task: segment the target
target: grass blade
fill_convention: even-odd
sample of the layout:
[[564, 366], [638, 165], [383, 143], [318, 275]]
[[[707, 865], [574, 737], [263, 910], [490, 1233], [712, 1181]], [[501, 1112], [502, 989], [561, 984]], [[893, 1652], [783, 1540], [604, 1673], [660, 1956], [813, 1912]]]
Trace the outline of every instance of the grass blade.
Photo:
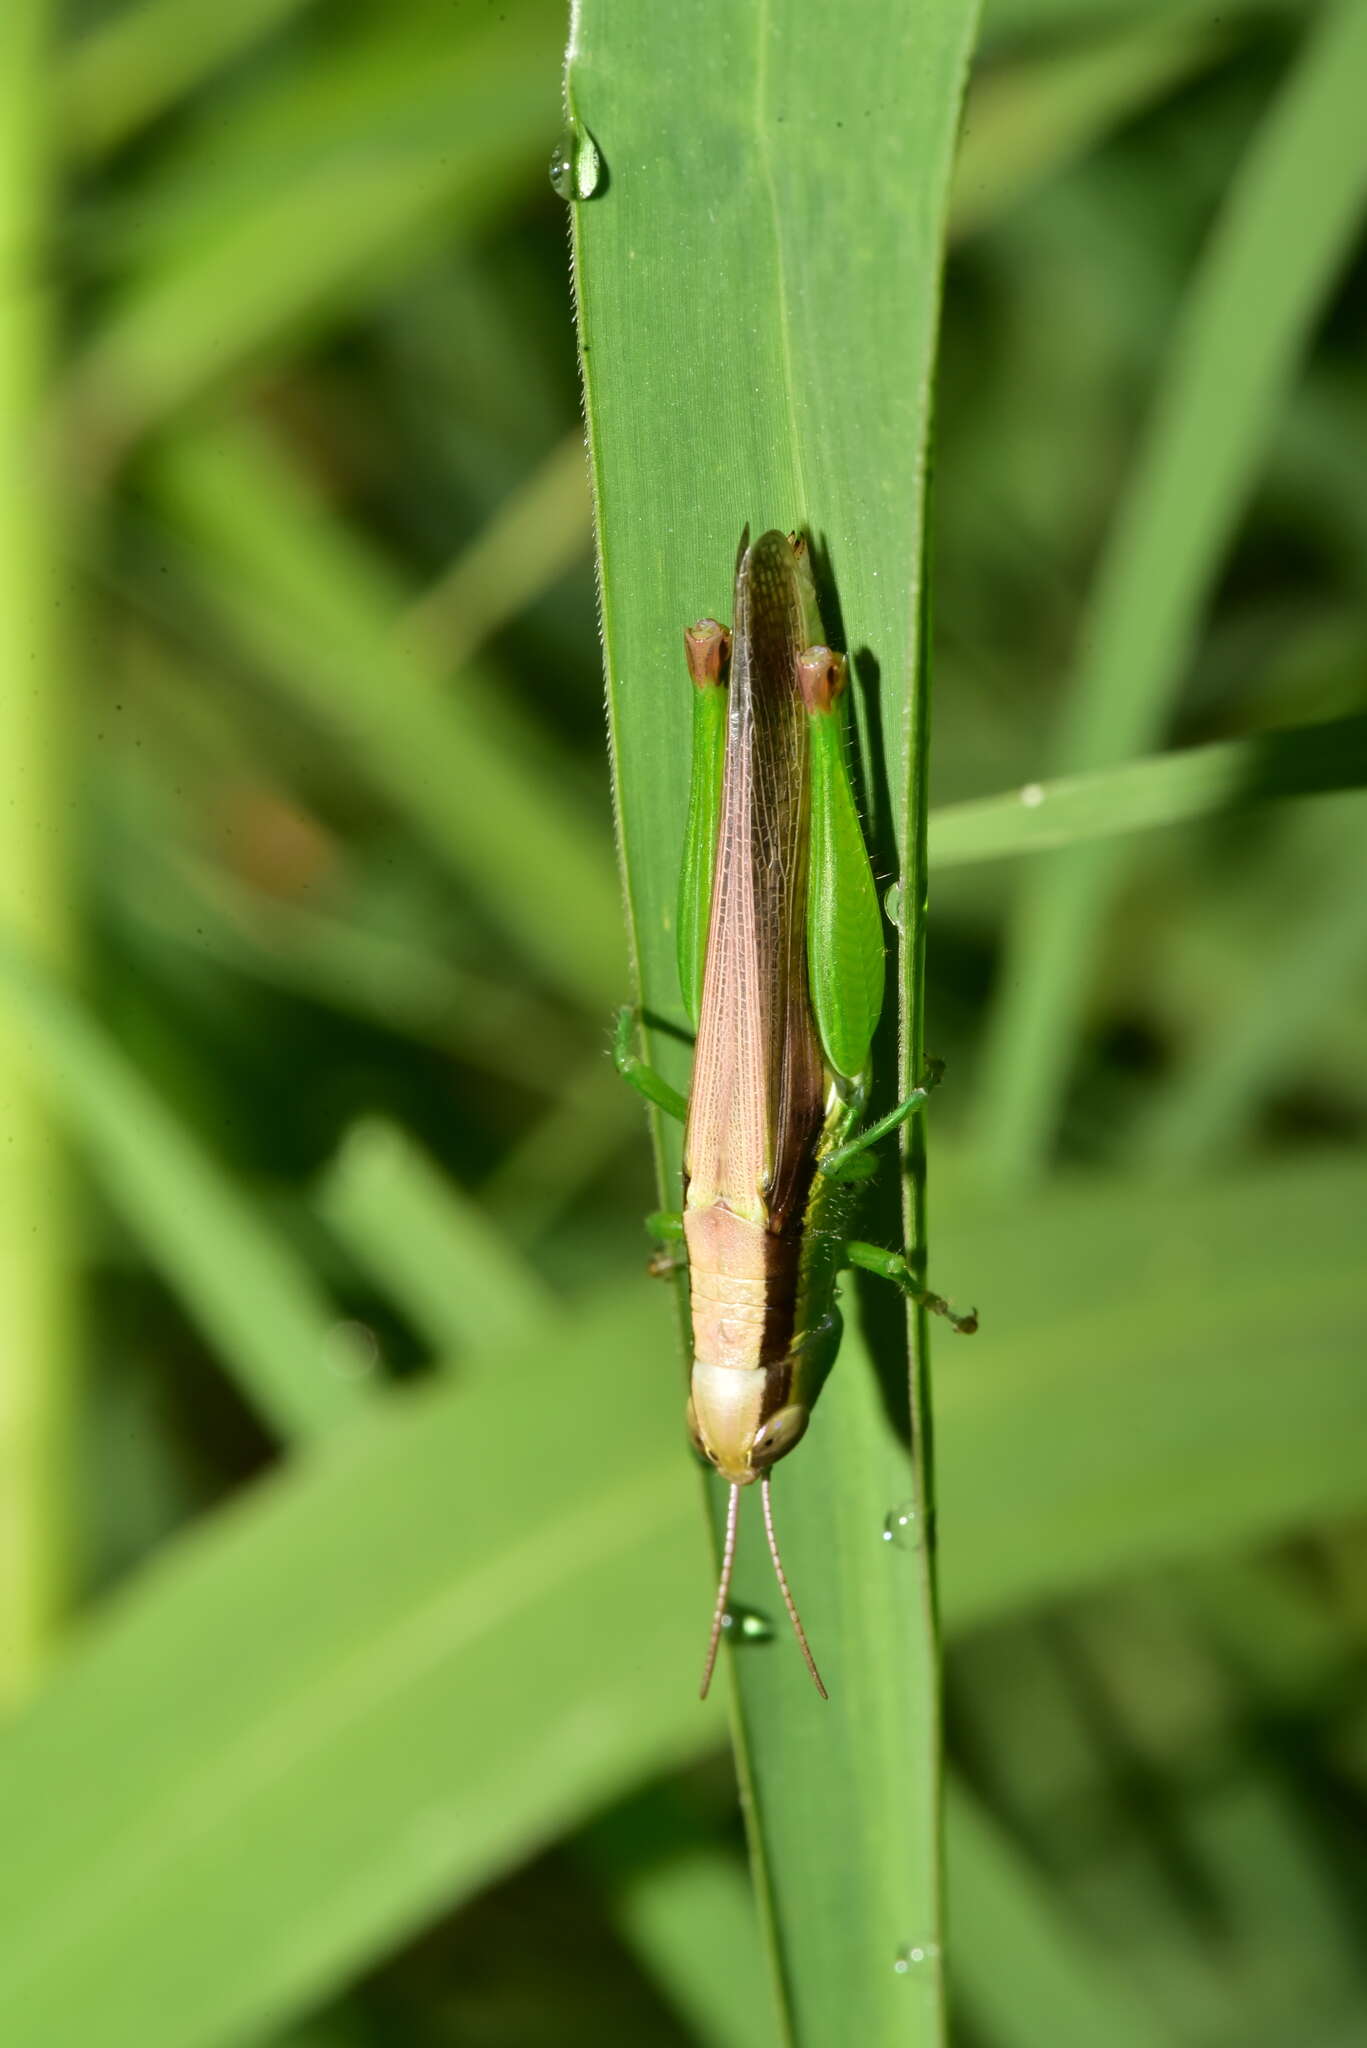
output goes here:
[[571, 1070], [563, 1081], [558, 1100], [508, 1149], [499, 1165], [481, 1184], [480, 1197], [505, 1231], [520, 1243], [531, 1243], [579, 1200], [612, 1160], [640, 1140], [639, 1110], [629, 1099], [614, 1070], [601, 1055]]
[[[524, 744], [493, 680], [466, 668], [454, 706], [435, 686], [439, 677], [409, 654], [398, 635], [400, 607], [377, 561], [317, 501], [266, 434], [245, 425], [179, 436], [160, 462], [158, 478], [166, 510], [194, 544], [206, 594], [283, 689], [341, 741], [349, 755], [548, 977], [592, 1010], [608, 1008], [621, 956], [617, 892], [607, 848], [539, 749]], [[572, 902], [574, 920], [547, 916], [547, 904]]]
[[951, 223], [955, 236], [971, 235], [990, 225], [1037, 186], [1171, 89], [1174, 83], [1211, 63], [1223, 45], [1204, 20], [1190, 21], [1170, 9], [1101, 40], [1023, 60], [986, 75], [970, 92], [962, 144], [956, 165]]
[[[8, 1850], [0, 1876], [0, 2036], [32, 2048], [66, 2048], [91, 2034], [154, 2048], [226, 2048], [301, 2009], [443, 1899], [454, 1900], [644, 1779], [717, 1743], [719, 1718], [700, 1709], [685, 1676], [694, 1661], [690, 1608], [705, 1592], [694, 1492], [652, 1379], [635, 1368], [665, 1337], [663, 1306], [642, 1287], [586, 1306], [552, 1359], [541, 1340], [475, 1374], [470, 1387], [408, 1395], [254, 1493], [158, 1567], [93, 1630], [0, 1752], [0, 1810]], [[517, 1440], [522, 1485], [513, 1490], [491, 1446]], [[600, 1416], [614, 1414], [614, 1459], [604, 1472]]]
[[[1084, 772], [1111, 765], [1155, 744], [1182, 676], [1211, 583], [1248, 493], [1265, 439], [1308, 330], [1349, 249], [1367, 186], [1367, 135], [1356, 119], [1357, 84], [1367, 64], [1367, 4], [1342, 0], [1312, 21], [1305, 45], [1260, 132], [1202, 262], [1146, 444], [1108, 547], [1081, 638], [1082, 653], [1054, 754], [1058, 773]], [[1098, 845], [1038, 864], [1026, 878], [1011, 926], [990, 1030], [977, 1121], [977, 1150], [984, 1167], [1000, 1183], [1016, 1182], [1040, 1166], [1050, 1147], [1081, 1024], [1094, 941], [1120, 873], [1114, 848]]]
[[[586, 0], [577, 8], [567, 71], [568, 109], [605, 167], [597, 195], [576, 203], [572, 223], [600, 556], [602, 609], [621, 839], [639, 990], [649, 1015], [681, 1026], [672, 926], [684, 815], [689, 705], [679, 635], [700, 614], [728, 615], [731, 568], [741, 528], [802, 527], [814, 536], [832, 638], [853, 651], [855, 713], [873, 765], [865, 798], [884, 876], [917, 870], [924, 732], [907, 732], [919, 656], [925, 443], [950, 162], [974, 10], [950, 0], [916, 12], [869, 0], [838, 18], [804, 0], [741, 13], [717, 0], [695, 0], [669, 13]], [[875, 1330], [878, 1363], [851, 1337], [810, 1438], [775, 1490], [793, 1577], [834, 1684], [831, 1708], [820, 1706], [796, 1658], [736, 1655], [738, 1738], [752, 1806], [752, 1842], [793, 2039], [938, 2042], [942, 2035], [938, 1861], [938, 1675], [926, 1551], [889, 1560], [882, 1519], [918, 1482], [908, 1442], [909, 1383], [904, 1319], [896, 1307]], [[736, 1595], [767, 1613], [775, 1601], [766, 1563], [743, 1541]], [[685, 1049], [658, 1030], [649, 1049], [672, 1080], [686, 1077]], [[906, 986], [918, 998], [919, 930], [908, 936]], [[881, 1069], [889, 1100], [898, 1061], [889, 1027]], [[663, 1133], [664, 1186], [676, 1188], [677, 1146]], [[913, 1004], [898, 1048], [907, 1066], [916, 1053]], [[898, 1970], [902, 1950], [921, 1947], [926, 1966]]]
[[596, 1821], [577, 1844], [606, 1893], [615, 1922], [684, 2021], [697, 2048], [771, 2048], [777, 2040], [763, 1971], [754, 1901], [741, 1860], [711, 1831], [705, 1830], [674, 1788], [653, 1788]]
[[1367, 892], [1363, 890], [1360, 857], [1365, 810], [1359, 802], [1339, 817], [1323, 820], [1345, 829], [1317, 840], [1325, 856], [1315, 879], [1316, 893], [1298, 902], [1294, 916], [1273, 928], [1263, 973], [1254, 991], [1212, 1020], [1212, 1030], [1193, 1049], [1131, 1134], [1129, 1156], [1144, 1166], [1185, 1171], [1220, 1160], [1246, 1138], [1258, 1110], [1292, 1071], [1301, 1045], [1338, 998], [1359, 988], [1367, 962]]
[[[650, 1361], [668, 1345], [663, 1298], [643, 1280], [579, 1303], [552, 1358], [541, 1338], [474, 1358], [467, 1381], [399, 1395], [214, 1518], [101, 1616], [0, 1747], [0, 2030], [27, 2048], [69, 2048], [98, 2013], [106, 2035], [148, 2048], [224, 2048], [308, 2005], [416, 1925], [668, 1764], [711, 1748], [722, 1729], [691, 1695], [707, 1582], [692, 1482]], [[1162, 1216], [1140, 1189], [1077, 1192], [1041, 1202], [1040, 1263], [1012, 1218], [976, 1224], [954, 1249], [1001, 1272], [1004, 1332], [972, 1371], [944, 1376], [940, 1453], [950, 1622], [963, 1626], [1156, 1557], [1267, 1538], [1363, 1498], [1367, 1413], [1361, 1400], [1361, 1296], [1348, 1258], [1367, 1188], [1362, 1167], [1319, 1166], [1179, 1195]], [[1269, 1275], [1264, 1247], [1278, 1219], [1315, 1304], [1300, 1333]], [[1205, 1326], [1163, 1343], [1190, 1292], [1178, 1256], [1193, 1246], [1214, 1289]], [[808, 1805], [839, 1750], [818, 1724], [795, 1805]], [[861, 1848], [832, 1833], [826, 1852], [859, 1896]], [[1283, 1367], [1299, 1333], [1305, 1342], [1294, 1403], [1285, 1402]], [[1054, 1346], [1050, 1316], [1061, 1291], [1085, 1283]], [[863, 1535], [849, 1518], [809, 1539], [810, 1552]], [[788, 1645], [756, 1643], [746, 1656], [780, 1670]], [[499, 1449], [516, 1440], [522, 1486], [510, 1490]], [[980, 1947], [963, 1968], [984, 1983], [998, 1958]], [[601, 1416], [613, 1415], [612, 1460], [604, 1471]], [[892, 1571], [907, 1555], [878, 1541]]]
[[1147, 1564], [1264, 1541], [1273, 1533], [1356, 1510], [1367, 1496], [1367, 1416], [1361, 1363], [1367, 1320], [1353, 1251], [1367, 1194], [1367, 1174], [1359, 1161], [1324, 1160], [1165, 1189], [1161, 1203], [1145, 1182], [1068, 1184], [1035, 1199], [1028, 1235], [1013, 1204], [973, 1221], [948, 1219], [936, 1235], [941, 1278], [990, 1273], [994, 1314], [975, 1339], [971, 1367], [941, 1370], [936, 1392], [946, 1614], [955, 1627]]
[[519, 984], [470, 969], [386, 927], [381, 917], [345, 916], [277, 900], [237, 878], [228, 867], [200, 859], [148, 824], [154, 790], [132, 777], [116, 806], [103, 791], [118, 859], [97, 877], [105, 912], [130, 935], [131, 946], [166, 945], [207, 957], [236, 975], [284, 989], [443, 1049], [477, 1069], [526, 1086], [539, 1049], [564, 1029], [563, 1012]]
[[132, 1066], [72, 1001], [0, 933], [0, 1009], [21, 1039], [24, 1056], [42, 1089], [99, 1176], [111, 1204], [135, 1233], [267, 1421], [285, 1437], [316, 1435], [358, 1409], [365, 1390], [336, 1369], [332, 1310], [311, 1279]]
[[204, 81], [216, 68], [234, 59], [307, 4], [307, 0], [248, 0], [223, 11], [184, 6], [183, 0], [124, 0], [116, 9], [105, 13], [73, 43], [61, 70], [61, 106], [68, 147], [79, 157], [93, 156], [115, 148]]
[[400, 9], [337, 39], [303, 76], [274, 72], [261, 98], [236, 103], [228, 120], [218, 101], [181, 161], [156, 165], [150, 193], [131, 209], [135, 232], [148, 246], [71, 372], [67, 396], [77, 421], [107, 460], [207, 388], [217, 388], [273, 347], [343, 304], [367, 298], [392, 276], [396, 259], [453, 233], [469, 236], [521, 192], [554, 116], [552, 55], [557, 11], [544, 0], [519, 0], [527, 41], [544, 35], [546, 65], [528, 61], [527, 44], [479, 11], [458, 14], [442, 38]]
[[929, 827], [931, 865], [945, 868], [1145, 831], [1243, 810], [1271, 800], [1359, 788], [1367, 782], [1367, 714], [1202, 746], [947, 806], [932, 812]]
[[964, 1962], [955, 1984], [962, 1989], [964, 2006], [996, 2048], [1036, 2048], [1041, 2041], [1062, 2048], [1173, 2048], [1167, 2028], [1145, 2006], [1141, 1997], [1090, 1948], [1042, 1879], [966, 1789], [954, 1786], [947, 1807], [951, 1921]]
[[539, 1322], [549, 1325], [555, 1302], [534, 1269], [517, 1255], [503, 1234], [398, 1124], [371, 1118], [351, 1128], [318, 1190], [319, 1212], [439, 1354], [456, 1358], [470, 1349], [512, 1341]]
[[400, 631], [404, 643], [451, 667], [463, 666], [516, 615], [550, 588], [574, 563], [587, 556], [591, 542], [589, 494], [582, 434], [576, 430], [562, 441], [518, 490], [505, 501], [487, 527], [407, 612]]
[[[51, 175], [46, 146], [48, 49], [57, 11], [38, 0], [17, 0], [0, 18], [0, 921], [46, 958], [62, 955], [68, 944], [64, 823], [69, 814], [66, 680], [56, 624], [63, 608], [57, 576], [52, 479], [34, 428], [46, 404], [50, 326], [45, 278]], [[21, 1692], [38, 1669], [66, 1595], [70, 1485], [73, 1320], [72, 1253], [56, 1122], [27, 1068], [17, 1020], [0, 1016], [0, 1094], [4, 1135], [0, 1147], [0, 1345], [5, 1393], [0, 1408], [0, 1701]]]

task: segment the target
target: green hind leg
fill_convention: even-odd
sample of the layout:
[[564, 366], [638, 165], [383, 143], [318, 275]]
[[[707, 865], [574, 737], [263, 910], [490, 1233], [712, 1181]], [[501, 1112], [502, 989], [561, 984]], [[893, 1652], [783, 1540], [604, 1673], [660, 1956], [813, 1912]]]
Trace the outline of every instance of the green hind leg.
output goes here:
[[619, 1075], [650, 1102], [681, 1122], [687, 1121], [687, 1099], [635, 1053], [632, 1041], [636, 1014], [630, 1006], [623, 1006], [617, 1013], [612, 1049], [613, 1062]]
[[820, 1170], [825, 1177], [838, 1181], [867, 1178], [873, 1169], [867, 1155], [871, 1148], [923, 1106], [931, 1092], [940, 1082], [944, 1069], [943, 1061], [928, 1057], [920, 1081], [907, 1098], [881, 1119], [830, 1153], [821, 1163]]
[[844, 1259], [849, 1265], [884, 1277], [899, 1287], [905, 1296], [931, 1312], [943, 1316], [958, 1334], [972, 1334], [979, 1327], [976, 1310], [961, 1315], [955, 1312], [944, 1298], [920, 1286], [903, 1255], [865, 1242], [851, 1241], [844, 1246]]

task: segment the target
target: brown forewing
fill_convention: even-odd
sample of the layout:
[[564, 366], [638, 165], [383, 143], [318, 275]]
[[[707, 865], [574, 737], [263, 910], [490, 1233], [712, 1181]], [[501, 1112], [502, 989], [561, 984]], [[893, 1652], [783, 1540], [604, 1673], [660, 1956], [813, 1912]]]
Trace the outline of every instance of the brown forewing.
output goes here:
[[704, 982], [685, 1144], [685, 1164], [693, 1202], [719, 1200], [741, 1215], [767, 1214], [770, 1228], [780, 1231], [800, 1218], [823, 1110], [824, 1074], [808, 999], [805, 932], [809, 805], [808, 746], [796, 665], [803, 643], [803, 613], [791, 544], [783, 534], [770, 531], [744, 554], [737, 571], [726, 762]]

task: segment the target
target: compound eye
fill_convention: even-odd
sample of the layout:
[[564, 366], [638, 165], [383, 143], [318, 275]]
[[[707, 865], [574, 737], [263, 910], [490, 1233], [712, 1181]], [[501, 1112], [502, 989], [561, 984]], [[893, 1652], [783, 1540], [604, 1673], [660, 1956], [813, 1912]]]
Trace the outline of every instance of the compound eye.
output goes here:
[[803, 650], [797, 658], [798, 682], [807, 710], [814, 713], [829, 713], [845, 687], [847, 666], [845, 657], [822, 645], [816, 645]]
[[811, 1411], [799, 1404], [789, 1404], [779, 1410], [764, 1423], [756, 1434], [750, 1452], [752, 1462], [766, 1468], [789, 1453], [802, 1438], [808, 1425]]
[[698, 1424], [694, 1402], [690, 1396], [686, 1406], [686, 1422], [691, 1441], [695, 1450], [704, 1460], [708, 1460], [708, 1451]]

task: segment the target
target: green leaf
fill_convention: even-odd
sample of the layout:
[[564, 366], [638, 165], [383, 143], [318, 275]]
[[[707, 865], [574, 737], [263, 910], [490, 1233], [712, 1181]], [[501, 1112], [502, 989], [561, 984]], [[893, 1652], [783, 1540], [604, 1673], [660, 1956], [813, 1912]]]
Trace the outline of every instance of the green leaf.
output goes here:
[[[422, 11], [388, 10], [310, 54], [302, 72], [269, 68], [264, 92], [233, 103], [216, 100], [180, 161], [157, 164], [149, 189], [130, 210], [140, 259], [70, 374], [67, 401], [106, 455], [119, 451], [194, 397], [238, 375], [267, 349], [345, 305], [372, 298], [392, 281], [396, 265], [439, 240], [469, 236], [524, 192], [554, 119], [552, 55], [559, 10], [547, 0], [509, 0], [523, 17], [519, 36], [484, 10], [458, 10], [435, 36]], [[538, 65], [527, 52], [540, 34], [546, 62]]]
[[223, 10], [183, 5], [183, 0], [123, 0], [119, 6], [102, 14], [71, 46], [61, 70], [61, 104], [68, 145], [78, 156], [95, 155], [116, 147], [217, 70], [250, 47], [306, 4], [306, 0], [247, 0]]
[[438, 1353], [457, 1358], [469, 1348], [512, 1340], [536, 1323], [550, 1325], [555, 1302], [536, 1271], [519, 1257], [501, 1231], [437, 1166], [402, 1128], [377, 1118], [352, 1125], [318, 1190], [318, 1210]]
[[251, 981], [272, 986], [442, 1048], [476, 1069], [526, 1087], [547, 1044], [564, 1030], [563, 1013], [520, 980], [474, 971], [416, 937], [389, 927], [381, 912], [341, 914], [279, 899], [188, 850], [166, 817], [156, 799], [166, 784], [136, 773], [121, 788], [110, 771], [100, 797], [113, 851], [95, 879], [106, 911], [130, 935], [134, 947], [192, 951]]
[[1158, 1190], [1141, 1182], [1068, 1184], [1032, 1200], [1027, 1232], [1015, 1203], [973, 1217], [947, 1196], [939, 1204], [939, 1281], [983, 1305], [983, 1325], [971, 1347], [956, 1348], [936, 1384], [944, 1593], [952, 1621], [972, 1622], [1145, 1563], [1257, 1541], [1269, 1531], [1351, 1511], [1367, 1497], [1367, 1405], [1361, 1400], [1361, 1288], [1353, 1248], [1360, 1238], [1367, 1174], [1360, 1162], [1327, 1160]]
[[541, 1338], [466, 1389], [394, 1396], [383, 1415], [333, 1438], [280, 1483], [267, 1481], [147, 1577], [91, 1630], [39, 1707], [8, 1730], [0, 1757], [0, 1805], [8, 1848], [0, 1878], [0, 2036], [32, 2048], [64, 2048], [96, 2036], [145, 2048], [224, 2048], [289, 2015], [419, 1918], [553, 1840], [609, 1797], [716, 1744], [717, 1716], [700, 1708], [691, 1683], [696, 1620], [707, 1603], [701, 1534], [675, 1410], [642, 1360], [668, 1360], [667, 1319], [641, 1280], [629, 1292], [583, 1308], [552, 1355]]
[[[194, 549], [193, 572], [204, 594], [287, 694], [340, 743], [359, 772], [373, 782], [546, 975], [590, 1008], [606, 1010], [620, 983], [620, 916], [610, 854], [595, 826], [502, 700], [494, 677], [468, 667], [447, 702], [435, 672], [407, 651], [400, 630], [401, 603], [383, 563], [329, 514], [267, 434], [245, 424], [178, 434], [156, 467], [157, 486], [167, 514]], [[571, 903], [573, 918], [548, 916], [547, 905]]]
[[[1256, 475], [1258, 460], [1311, 325], [1349, 250], [1367, 188], [1367, 131], [1356, 117], [1359, 81], [1367, 64], [1367, 3], [1343, 0], [1314, 17], [1297, 60], [1255, 139], [1202, 260], [1140, 456], [1099, 571], [1054, 757], [1060, 774], [1096, 770], [1154, 746], [1179, 688], [1213, 579]], [[1114, 848], [1098, 845], [1040, 862], [1025, 879], [1011, 925], [990, 1032], [977, 1121], [977, 1148], [985, 1169], [1002, 1182], [1020, 1181], [1046, 1158], [1081, 1027], [1096, 940], [1121, 872]]]
[[740, 1857], [700, 1826], [698, 1815], [675, 1788], [652, 1788], [598, 1820], [580, 1837], [577, 1846], [605, 1889], [614, 1921], [684, 2021], [699, 2048], [769, 2048], [777, 2041], [762, 1963], [760, 1932], [753, 1893]]
[[335, 1316], [310, 1275], [258, 1218], [248, 1197], [234, 1186], [118, 1049], [65, 993], [0, 932], [0, 1010], [19, 1033], [27, 1066], [98, 1175], [113, 1209], [122, 1216], [265, 1419], [286, 1437], [315, 1435], [358, 1409], [365, 1391], [344, 1372], [334, 1339]]
[[444, 654], [449, 666], [461, 666], [577, 563], [588, 558], [591, 542], [591, 518], [587, 468], [582, 432], [575, 428], [498, 507], [484, 529], [407, 611], [403, 621], [403, 640], [434, 660]]
[[1243, 810], [1276, 799], [1326, 793], [1367, 786], [1367, 716], [1359, 714], [1318, 724], [1273, 731], [1120, 765], [939, 808], [929, 818], [929, 848], [932, 867], [940, 869], [1128, 834]]
[[[750, 11], [704, 0], [668, 10], [582, 0], [566, 68], [572, 170], [596, 151], [597, 187], [571, 213], [599, 538], [602, 614], [620, 832], [638, 985], [648, 1020], [682, 1026], [674, 945], [679, 855], [684, 838], [689, 687], [677, 650], [681, 628], [702, 615], [726, 618], [741, 529], [802, 529], [813, 539], [823, 620], [834, 645], [849, 646], [867, 813], [883, 882], [902, 871], [919, 920], [926, 700], [916, 690], [921, 628], [926, 436], [950, 167], [974, 11], [967, 0], [939, 0], [911, 15], [890, 0], [865, 0], [839, 13], [799, 0]], [[938, 1673], [928, 1558], [892, 1574], [880, 1535], [886, 1509], [921, 1486], [922, 1427], [908, 1452], [908, 1417], [924, 1404], [924, 1368], [908, 1379], [905, 1320], [893, 1302], [877, 1336], [878, 1366], [850, 1339], [807, 1445], [779, 1476], [776, 1511], [795, 1586], [833, 1680], [829, 1709], [814, 1696], [796, 1654], [736, 1657], [738, 1736], [751, 1807], [752, 1843], [792, 2037], [803, 2040], [942, 2039], [938, 1861]], [[918, 1060], [921, 929], [913, 919], [902, 974], [903, 1065]], [[749, 1529], [742, 1540], [737, 1599], [772, 1612], [773, 1580]], [[673, 1082], [686, 1079], [686, 1046], [656, 1029], [650, 1054]], [[897, 1085], [894, 1017], [880, 1045], [882, 1107]], [[933, 1956], [926, 1970], [898, 1972], [899, 1951], [919, 1941]], [[662, 1185], [676, 1190], [677, 1145], [669, 1135]]]
[[1167, 2030], [1134, 1989], [1091, 1948], [1075, 1921], [1050, 1893], [1048, 1885], [965, 1788], [953, 1786], [947, 1806], [950, 1924], [965, 1959], [956, 1980], [968, 2012], [997, 2048], [1037, 2048], [1042, 2041], [1059, 2048], [1172, 2048]]
[[[71, 755], [58, 513], [50, 465], [34, 458], [34, 424], [46, 404], [48, 363], [56, 329], [46, 285], [56, 198], [46, 57], [58, 10], [40, 0], [21, 0], [0, 15], [0, 924], [49, 961], [66, 954], [72, 923], [67, 874]], [[75, 1296], [71, 1220], [56, 1119], [29, 1071], [20, 1023], [0, 1013], [0, 1354], [5, 1386], [0, 1419], [0, 1702], [26, 1686], [40, 1666], [69, 1592]]]
[[[576, 1304], [552, 1353], [541, 1335], [474, 1359], [466, 1382], [398, 1393], [212, 1518], [101, 1614], [0, 1748], [0, 2034], [32, 2048], [66, 2048], [97, 2031], [150, 2048], [224, 2048], [310, 2004], [400, 1937], [656, 1772], [721, 1740], [693, 1690], [710, 1589], [671, 1377], [665, 1304], [643, 1280]], [[998, 1319], [942, 1378], [939, 1424], [949, 1621], [958, 1627], [1160, 1559], [1268, 1540], [1364, 1500], [1367, 1418], [1361, 1398], [1360, 1294], [1351, 1257], [1367, 1192], [1364, 1167], [1321, 1163], [1150, 1202], [1139, 1189], [1089, 1188], [1041, 1198], [1027, 1239], [1014, 1216], [965, 1221], [943, 1234], [953, 1257], [990, 1276]], [[1083, 1949], [1042, 1900], [1014, 1897], [1013, 1858], [978, 1827], [958, 1864], [956, 1944], [976, 2009], [995, 2011], [998, 1914], [1037, 1956], [1019, 1980], [1021, 2039], [1052, 2040], [1059, 2014], [1104, 1996], [1106, 1971], [1090, 1964], [1070, 1993], [1059, 1964]], [[867, 1522], [857, 1487], [826, 1522], [784, 1524], [828, 1613], [834, 1712], [897, 1609], [892, 1595], [841, 1614], [822, 1552], [873, 1553], [886, 1588], [915, 1575], [916, 1555]], [[805, 1773], [787, 1807], [797, 1829], [830, 1769], [851, 1798], [862, 1790], [827, 1716], [810, 1724]], [[869, 1846], [833, 1824], [818, 1845], [855, 1897]], [[781, 1637], [736, 1652], [778, 1681], [795, 1660]], [[1289, 1301], [1266, 1254], [1272, 1241], [1308, 1294]], [[830, 1395], [847, 1405], [862, 1376], [843, 1361]], [[866, 1732], [876, 1754], [891, 1740], [877, 1721]], [[871, 1827], [889, 1859], [901, 1835]]]
[[1102, 40], [1048, 52], [987, 73], [970, 91], [954, 183], [952, 225], [957, 236], [978, 232], [1110, 131], [1166, 94], [1175, 82], [1208, 65], [1222, 49], [1224, 38], [1201, 17], [1191, 22], [1169, 5], [1153, 21], [1143, 19]]
[[[989, 51], [994, 55], [999, 45], [1034, 39], [1042, 41], [1070, 36], [1086, 36], [1147, 20], [1157, 14], [1176, 22], [1195, 14], [1204, 25], [1210, 18], [1202, 0], [1162, 0], [1162, 7], [1155, 7], [1150, 0], [986, 0], [984, 34]], [[1306, 0], [1271, 0], [1272, 5], [1289, 14], [1302, 10]], [[1241, 0], [1239, 11], [1257, 12], [1267, 6], [1269, 0]]]
[[1342, 1000], [1357, 1025], [1361, 1012], [1353, 1000], [1367, 965], [1367, 893], [1362, 886], [1361, 853], [1367, 810], [1360, 800], [1318, 810], [1312, 822], [1331, 829], [1308, 835], [1308, 881], [1296, 892], [1290, 917], [1270, 918], [1261, 975], [1242, 1000], [1230, 999], [1215, 1015], [1160, 1092], [1139, 1116], [1129, 1139], [1129, 1156], [1139, 1167], [1186, 1171], [1213, 1164], [1247, 1141], [1258, 1110], [1276, 1097], [1317, 1025]]

